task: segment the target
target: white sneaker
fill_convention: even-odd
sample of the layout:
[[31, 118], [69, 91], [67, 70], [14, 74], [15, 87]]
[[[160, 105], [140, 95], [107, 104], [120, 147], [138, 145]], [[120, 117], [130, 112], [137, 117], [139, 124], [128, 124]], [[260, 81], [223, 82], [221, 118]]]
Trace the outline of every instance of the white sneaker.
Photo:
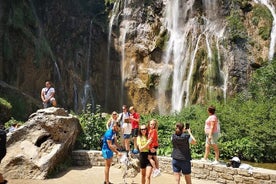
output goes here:
[[152, 174], [153, 174], [153, 177], [156, 177], [160, 175], [161, 173], [162, 172], [158, 169], [155, 169]]
[[203, 158], [202, 157], [200, 161], [205, 162], [211, 162], [207, 159]]
[[219, 161], [216, 160], [214, 161], [210, 164], [215, 165], [219, 164]]

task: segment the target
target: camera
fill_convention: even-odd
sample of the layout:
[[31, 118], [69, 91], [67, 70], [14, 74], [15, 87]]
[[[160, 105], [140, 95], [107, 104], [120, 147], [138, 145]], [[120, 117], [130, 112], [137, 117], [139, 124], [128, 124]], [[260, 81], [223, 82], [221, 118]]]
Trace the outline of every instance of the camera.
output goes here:
[[189, 123], [185, 123], [185, 129], [189, 129], [190, 128], [190, 124]]

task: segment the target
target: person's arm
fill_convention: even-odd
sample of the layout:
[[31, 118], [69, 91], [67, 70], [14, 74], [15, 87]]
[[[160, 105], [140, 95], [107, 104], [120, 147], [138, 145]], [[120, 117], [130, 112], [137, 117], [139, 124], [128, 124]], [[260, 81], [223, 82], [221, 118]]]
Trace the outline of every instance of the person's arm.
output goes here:
[[136, 121], [139, 123], [140, 119], [140, 116], [137, 114], [135, 117], [135, 119], [133, 115], [131, 116], [130, 117], [131, 120]]
[[137, 139], [137, 144], [140, 151], [144, 151], [145, 149], [149, 149], [149, 145], [152, 141], [150, 138], [145, 145], [141, 145], [141, 141], [139, 136]]
[[106, 128], [109, 129], [111, 122], [111, 118], [107, 121], [106, 126]]
[[42, 88], [41, 93], [41, 99], [44, 103], [45, 101], [44, 92]]
[[192, 130], [188, 129], [187, 130], [192, 140], [190, 143], [192, 144], [196, 144], [196, 140], [191, 132], [191, 131]]
[[50, 94], [48, 99], [46, 100], [48, 101], [52, 98], [54, 97], [55, 93], [55, 89], [52, 87], [50, 87], [49, 92]]
[[117, 136], [116, 135], [114, 142], [114, 143], [116, 147], [117, 148], [121, 148], [121, 146], [118, 142], [117, 140]]
[[107, 140], [108, 147], [115, 153], [117, 154], [115, 155], [119, 155], [119, 151], [117, 150], [115, 145], [112, 144], [112, 140]]

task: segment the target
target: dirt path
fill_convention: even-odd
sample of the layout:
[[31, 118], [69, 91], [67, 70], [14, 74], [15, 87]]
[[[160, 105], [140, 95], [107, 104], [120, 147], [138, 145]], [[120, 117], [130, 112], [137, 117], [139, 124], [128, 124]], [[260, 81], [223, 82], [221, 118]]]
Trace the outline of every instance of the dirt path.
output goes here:
[[[16, 180], [8, 179], [8, 184], [103, 184], [104, 172], [104, 167], [94, 167], [90, 168], [82, 167], [72, 167], [68, 169], [68, 171], [61, 174], [55, 178], [51, 179], [43, 180]], [[154, 178], [152, 178], [152, 184], [173, 184], [174, 180], [173, 175], [162, 173], [162, 175], [158, 177]], [[123, 184], [123, 180], [121, 176], [121, 170], [118, 169], [114, 167], [111, 167], [110, 174], [111, 181], [115, 184]], [[192, 178], [192, 180], [193, 184], [214, 184], [217, 182], [211, 181], [199, 180]], [[126, 180], [128, 184], [132, 182], [134, 183], [132, 184], [139, 184], [140, 182], [140, 174], [138, 174], [135, 178]], [[182, 182], [181, 184], [184, 184], [184, 178], [185, 177], [181, 178]]]

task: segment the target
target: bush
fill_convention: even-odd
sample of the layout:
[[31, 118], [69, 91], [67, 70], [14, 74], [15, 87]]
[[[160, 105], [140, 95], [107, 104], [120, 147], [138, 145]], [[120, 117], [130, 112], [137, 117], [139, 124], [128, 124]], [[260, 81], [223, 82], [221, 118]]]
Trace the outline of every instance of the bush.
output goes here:
[[83, 131], [78, 138], [78, 142], [79, 142], [77, 149], [85, 149], [90, 150], [88, 149], [100, 150], [100, 146], [99, 141], [101, 137], [104, 133], [106, 129], [105, 125], [106, 119], [105, 117], [102, 117], [101, 108], [100, 106], [97, 106], [95, 112], [91, 112], [91, 105], [88, 105], [87, 109], [82, 112], [79, 116], [80, 123]]

